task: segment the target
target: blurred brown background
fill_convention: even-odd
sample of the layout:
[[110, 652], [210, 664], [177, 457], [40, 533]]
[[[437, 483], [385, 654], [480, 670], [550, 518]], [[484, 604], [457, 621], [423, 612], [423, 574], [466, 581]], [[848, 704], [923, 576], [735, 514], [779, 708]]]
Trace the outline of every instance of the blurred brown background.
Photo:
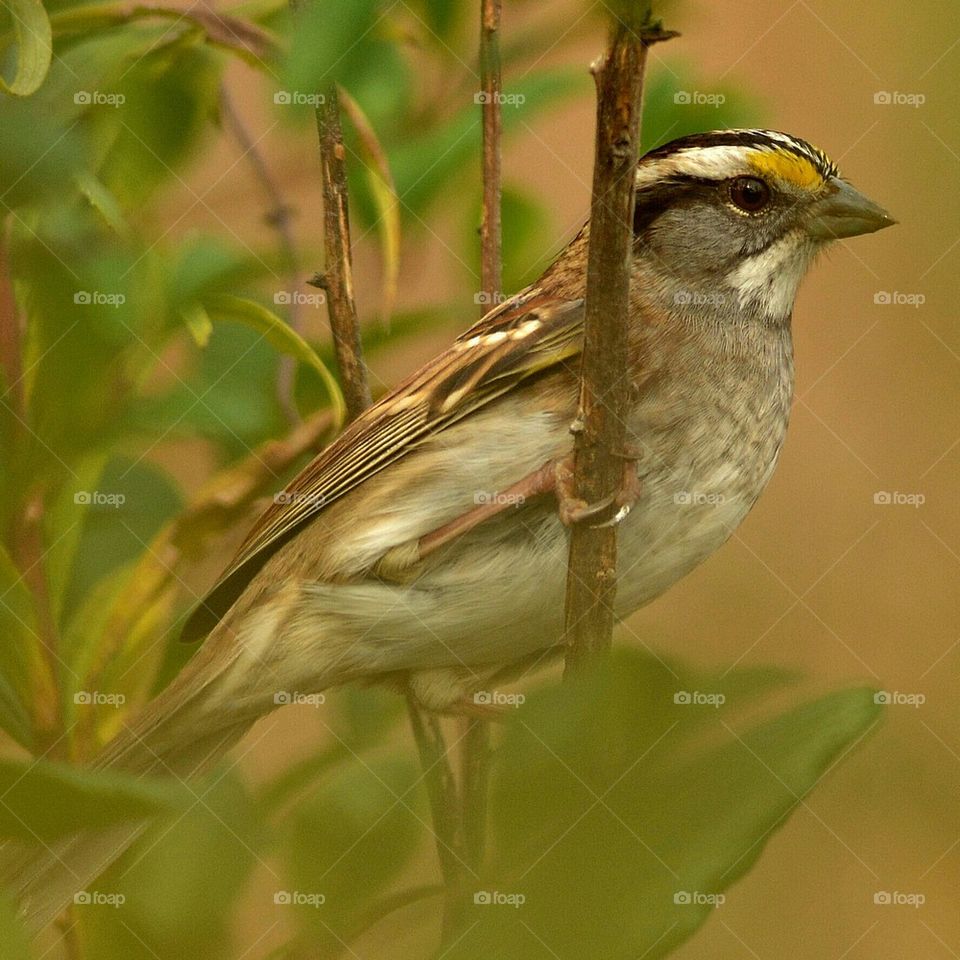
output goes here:
[[[865, 682], [888, 691], [924, 695], [923, 705], [890, 704], [882, 728], [832, 770], [771, 843], [759, 863], [679, 956], [699, 960], [783, 957], [870, 960], [960, 956], [957, 892], [960, 887], [960, 732], [956, 677], [960, 656], [960, 520], [956, 479], [960, 458], [960, 342], [956, 279], [960, 262], [960, 117], [956, 108], [960, 18], [955, 2], [816, 2], [708, 4], [690, 1], [667, 10], [667, 21], [683, 38], [653, 50], [652, 69], [667, 69], [674, 56], [696, 65], [698, 75], [734, 83], [764, 103], [767, 125], [795, 133], [824, 148], [855, 184], [900, 219], [898, 228], [840, 245], [817, 266], [801, 290], [794, 321], [798, 384], [791, 429], [778, 472], [752, 515], [724, 550], [623, 628], [620, 642], [642, 642], [703, 665], [774, 664], [801, 671], [812, 690]], [[532, 188], [550, 206], [557, 249], [577, 230], [589, 207], [594, 107], [589, 81], [582, 97], [531, 124], [506, 144], [505, 175]], [[314, 140], [274, 125], [258, 76], [234, 67], [230, 91], [297, 208], [296, 232], [317, 241], [320, 210]], [[262, 230], [263, 200], [245, 165], [232, 167], [236, 147], [224, 138], [197, 172], [188, 192], [171, 196], [169, 217], [176, 229], [230, 223], [239, 234]], [[479, 282], [448, 249], [450, 224], [438, 222], [413, 246], [405, 243], [399, 305], [408, 307], [460, 298], [464, 328], [477, 317], [472, 298]], [[315, 711], [292, 708], [264, 721], [255, 731], [244, 766], [257, 779], [328, 735]], [[602, 22], [578, 0], [564, 0], [570, 29], [557, 62], [587, 65], [602, 48]], [[379, 293], [377, 237], [355, 236], [360, 307], [372, 311]], [[393, 383], [449, 340], [450, 332], [418, 342], [373, 370], [382, 383]], [[255, 957], [267, 952], [275, 919], [257, 911], [253, 896], [237, 931]], [[541, 15], [542, 5], [506, 3], [503, 30]], [[924, 895], [922, 907], [873, 903], [881, 891]], [[923, 496], [922, 505], [874, 503], [878, 491]], [[721, 105], [715, 125], [727, 125]]]

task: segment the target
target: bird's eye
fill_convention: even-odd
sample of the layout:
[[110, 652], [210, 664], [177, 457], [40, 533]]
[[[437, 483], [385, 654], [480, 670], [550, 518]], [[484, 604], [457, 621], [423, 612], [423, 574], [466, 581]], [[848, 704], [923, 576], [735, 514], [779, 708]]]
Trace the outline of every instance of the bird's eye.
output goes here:
[[730, 199], [735, 206], [744, 212], [755, 213], [762, 209], [769, 202], [771, 195], [770, 189], [764, 180], [755, 177], [743, 176], [732, 180], [730, 184]]

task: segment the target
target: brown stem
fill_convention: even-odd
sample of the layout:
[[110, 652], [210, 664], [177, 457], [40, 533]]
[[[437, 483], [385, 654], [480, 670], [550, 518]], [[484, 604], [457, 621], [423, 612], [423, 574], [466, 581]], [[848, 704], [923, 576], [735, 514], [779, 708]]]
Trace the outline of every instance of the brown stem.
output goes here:
[[481, 313], [486, 313], [490, 306], [498, 302], [502, 294], [501, 231], [501, 72], [499, 39], [501, 0], [481, 0], [480, 61], [482, 104], [482, 153], [483, 195], [481, 232]]
[[[270, 170], [262, 153], [238, 113], [225, 84], [221, 88], [221, 112], [243, 152], [243, 157], [248, 163], [256, 179], [266, 195], [269, 205], [266, 215], [267, 223], [277, 231], [283, 268], [288, 275], [287, 283], [292, 292], [298, 284], [297, 268], [298, 260], [291, 222], [291, 208], [285, 201], [277, 181]], [[289, 423], [297, 425], [301, 420], [294, 396], [296, 369], [296, 359], [285, 355], [280, 357], [277, 390], [278, 403]], [[299, 303], [297, 298], [290, 296], [287, 317], [290, 326], [299, 331]]]
[[[592, 68], [597, 86], [597, 128], [586, 289], [584, 350], [582, 358], [579, 409], [575, 424], [574, 495], [590, 504], [615, 494], [621, 484], [631, 383], [628, 362], [628, 321], [635, 166], [638, 158], [643, 74], [649, 45], [668, 36], [663, 30], [648, 28], [649, 6], [624, 2], [619, 5], [620, 16], [612, 23], [609, 47], [601, 63]], [[584, 522], [573, 528], [570, 541], [565, 616], [566, 667], [569, 672], [609, 650], [612, 636], [616, 582], [617, 543], [615, 526], [593, 527]]]
[[372, 403], [363, 354], [354, 298], [348, 211], [348, 196], [345, 157], [336, 87], [330, 84], [316, 110], [320, 148], [324, 209], [325, 274], [316, 281], [326, 291], [327, 305], [349, 418], [353, 419]]

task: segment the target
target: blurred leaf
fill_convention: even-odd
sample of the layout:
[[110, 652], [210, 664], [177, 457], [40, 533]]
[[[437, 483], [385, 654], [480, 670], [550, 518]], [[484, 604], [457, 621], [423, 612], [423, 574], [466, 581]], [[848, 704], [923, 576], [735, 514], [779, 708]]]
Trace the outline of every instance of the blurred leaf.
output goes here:
[[45, 670], [41, 658], [33, 598], [24, 579], [4, 547], [0, 544], [0, 726], [24, 746], [30, 747], [32, 743], [31, 723], [28, 705], [37, 693], [35, 683]]
[[311, 933], [315, 948], [325, 944], [328, 949], [344, 936], [375, 895], [397, 876], [414, 852], [422, 833], [424, 818], [418, 768], [411, 760], [399, 759], [354, 762], [338, 770], [335, 776], [297, 810], [287, 847], [296, 892], [307, 897], [299, 905], [293, 896], [278, 901], [285, 910], [295, 910], [299, 920]]
[[285, 71], [285, 78], [291, 90], [307, 94], [320, 93], [334, 81], [346, 82], [358, 65], [367, 62], [372, 50], [377, 44], [377, 38], [371, 35], [379, 14], [380, 0], [324, 0], [305, 0], [296, 14], [296, 23]]
[[42, 85], [50, 66], [52, 51], [52, 42], [50, 21], [40, 0], [4, 0], [11, 17], [18, 46], [16, 67], [13, 78], [9, 83], [0, 73], [0, 89], [7, 93], [22, 97], [31, 95]]
[[81, 193], [101, 216], [110, 229], [125, 239], [131, 239], [132, 233], [117, 199], [90, 171], [81, 171], [76, 177], [77, 186]]
[[386, 156], [374, 130], [359, 104], [345, 90], [341, 90], [339, 101], [357, 133], [368, 184], [376, 206], [378, 216], [376, 223], [381, 242], [381, 253], [383, 261], [383, 282], [381, 308], [381, 322], [389, 325], [396, 298], [400, 259], [400, 223], [399, 202]]
[[273, 312], [254, 301], [227, 295], [208, 297], [207, 306], [213, 317], [237, 321], [257, 331], [273, 346], [282, 353], [289, 355], [313, 368], [320, 376], [327, 389], [330, 402], [333, 409], [335, 429], [339, 429], [344, 422], [346, 413], [345, 403], [338, 383], [315, 351], [296, 331]]
[[32, 954], [29, 944], [29, 938], [16, 917], [16, 906], [5, 893], [0, 892], [0, 960], [32, 960]]
[[676, 138], [703, 131], [731, 127], [755, 126], [762, 121], [764, 112], [753, 97], [744, 95], [733, 85], [712, 83], [688, 65], [672, 61], [663, 67], [652, 71], [646, 85], [642, 123], [642, 153]]
[[[418, 223], [417, 217], [448, 183], [453, 176], [462, 172], [470, 161], [479, 155], [481, 135], [481, 108], [469, 94], [455, 116], [439, 128], [414, 137], [407, 130], [402, 143], [389, 154], [404, 218]], [[502, 108], [504, 135], [527, 127], [539, 113], [556, 103], [578, 93], [586, 94], [590, 90], [589, 79], [583, 71], [563, 70], [540, 70], [527, 75], [518, 89], [505, 90], [505, 95], [521, 98]]]
[[181, 312], [185, 323], [195, 343], [202, 348], [208, 344], [213, 328], [213, 324], [205, 308], [200, 303], [193, 303], [184, 307]]
[[257, 862], [270, 869], [260, 856], [265, 841], [253, 805], [237, 776], [221, 772], [216, 778], [196, 784], [188, 810], [174, 819], [157, 821], [136, 845], [99, 882], [102, 888], [122, 893], [125, 899], [122, 911], [91, 908], [84, 911], [87, 956], [103, 960], [110, 958], [213, 958], [233, 956], [229, 927], [231, 907]]
[[509, 724], [498, 755], [491, 805], [493, 860], [464, 919], [464, 937], [448, 951], [451, 959], [493, 955], [503, 960], [582, 957], [588, 944], [592, 956], [661, 958], [690, 936], [723, 900], [725, 890], [755, 862], [766, 842], [842, 752], [868, 731], [880, 715], [871, 690], [855, 689], [832, 694], [742, 730], [732, 714], [755, 705], [759, 694], [777, 679], [756, 671], [734, 680], [737, 693], [726, 679], [679, 673], [635, 652], [623, 651], [598, 670], [534, 695]]
[[75, 551], [73, 566], [62, 607], [62, 622], [67, 622], [82, 601], [96, 584], [127, 563], [138, 558], [165, 521], [182, 507], [181, 495], [167, 473], [146, 460], [132, 461], [127, 458], [117, 457], [109, 461], [97, 480], [95, 489], [73, 490], [75, 503], [82, 511], [82, 532]]
[[11, 837], [33, 843], [48, 842], [84, 829], [97, 829], [116, 823], [140, 819], [161, 812], [168, 812], [186, 808], [191, 798], [190, 792], [177, 783], [167, 780], [147, 780], [110, 771], [83, 769], [42, 759], [23, 762], [0, 760], [0, 792], [5, 800], [0, 806], [0, 836]]

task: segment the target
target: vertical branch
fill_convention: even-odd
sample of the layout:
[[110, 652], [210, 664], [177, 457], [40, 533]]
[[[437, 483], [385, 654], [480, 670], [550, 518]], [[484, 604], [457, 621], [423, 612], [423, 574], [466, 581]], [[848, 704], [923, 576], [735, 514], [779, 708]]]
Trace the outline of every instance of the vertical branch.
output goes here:
[[[605, 57], [593, 70], [598, 94], [596, 143], [590, 227], [585, 310], [585, 336], [581, 370], [579, 410], [575, 426], [574, 491], [577, 498], [593, 504], [617, 493], [623, 480], [626, 427], [631, 388], [628, 358], [628, 322], [633, 211], [643, 78], [648, 45], [672, 35], [648, 26], [649, 3], [620, 2]], [[607, 651], [611, 642], [616, 588], [617, 534], [615, 525], [595, 527], [585, 523], [573, 527], [569, 552], [565, 618], [566, 663], [568, 671]]]
[[501, 234], [501, 75], [499, 37], [501, 4], [499, 0], [481, 0], [480, 61], [481, 80], [483, 197], [481, 227], [481, 268], [482, 314], [498, 302], [502, 293]]
[[325, 273], [313, 282], [325, 290], [337, 361], [343, 382], [344, 395], [349, 418], [354, 419], [372, 402], [364, 361], [354, 298], [348, 210], [348, 196], [345, 157], [336, 87], [330, 84], [316, 110], [320, 148], [324, 214]]

